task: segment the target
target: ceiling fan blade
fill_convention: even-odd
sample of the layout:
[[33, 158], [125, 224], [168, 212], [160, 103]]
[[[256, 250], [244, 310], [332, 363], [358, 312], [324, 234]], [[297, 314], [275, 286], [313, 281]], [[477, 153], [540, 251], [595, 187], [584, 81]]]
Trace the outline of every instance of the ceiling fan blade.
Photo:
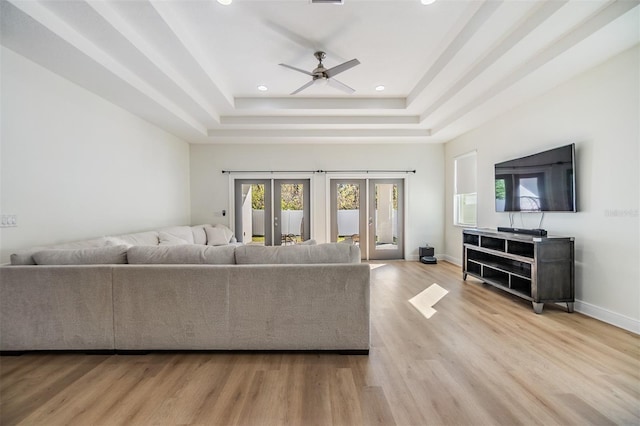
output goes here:
[[354, 89], [339, 81], [335, 79], [331, 78], [330, 77], [327, 81], [329, 85], [345, 92], [351, 94], [355, 92], [355, 89]]
[[359, 60], [355, 59], [350, 60], [327, 70], [326, 69], [325, 73], [329, 79], [330, 78], [357, 65], [360, 64]]
[[278, 65], [297, 71], [303, 73], [307, 75], [312, 76], [312, 73], [308, 72], [308, 71], [297, 68], [286, 64], [281, 63]]
[[312, 80], [310, 81], [293, 92], [289, 95], [293, 95], [298, 93], [305, 89], [314, 84], [314, 80]]

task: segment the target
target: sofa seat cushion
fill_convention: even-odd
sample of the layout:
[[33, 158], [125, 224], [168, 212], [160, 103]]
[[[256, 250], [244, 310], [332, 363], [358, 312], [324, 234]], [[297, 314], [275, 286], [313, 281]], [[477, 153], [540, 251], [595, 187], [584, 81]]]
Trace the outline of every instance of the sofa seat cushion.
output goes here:
[[36, 252], [32, 255], [37, 265], [78, 265], [101, 264], [127, 264], [127, 246], [123, 245], [118, 246], [111, 246], [95, 248], [71, 249], [48, 249]]
[[128, 260], [130, 264], [235, 264], [235, 246], [228, 246], [214, 247], [199, 245], [193, 245], [159, 246], [156, 247], [146, 246], [135, 246], [130, 248], [128, 252]]
[[236, 262], [239, 264], [308, 264], [331, 263], [360, 263], [360, 246], [332, 243], [327, 244], [310, 245], [266, 246], [246, 245], [236, 247]]

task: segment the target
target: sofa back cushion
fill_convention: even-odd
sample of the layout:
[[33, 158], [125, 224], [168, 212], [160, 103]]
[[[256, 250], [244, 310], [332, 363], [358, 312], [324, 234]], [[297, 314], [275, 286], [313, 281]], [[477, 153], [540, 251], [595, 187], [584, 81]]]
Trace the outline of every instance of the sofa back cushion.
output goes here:
[[32, 255], [39, 251], [47, 249], [44, 247], [36, 247], [34, 248], [25, 250], [21, 250], [17, 252], [10, 255], [10, 261], [11, 265], [37, 265]]
[[36, 263], [32, 255], [40, 251], [51, 249], [70, 249], [93, 248], [107, 246], [107, 240], [103, 237], [93, 239], [56, 244], [57, 245], [33, 247], [33, 248], [18, 251], [10, 255], [10, 261], [12, 265], [35, 265]]
[[159, 231], [159, 246], [167, 246], [184, 245], [193, 244], [193, 243], [183, 239], [175, 236], [172, 234], [163, 231]]
[[128, 260], [130, 264], [235, 264], [235, 246], [228, 246], [214, 247], [199, 245], [179, 245], [175, 246], [159, 246], [155, 247], [147, 246], [135, 246], [130, 248], [128, 252]]
[[190, 226], [174, 226], [172, 227], [168, 227], [159, 229], [159, 237], [165, 236], [165, 240], [167, 235], [168, 233], [169, 235], [185, 241], [190, 244], [194, 244], [194, 238], [192, 230]]
[[353, 245], [333, 243], [328, 244], [310, 245], [268, 246], [256, 246], [252, 245], [240, 246], [236, 248], [236, 262], [239, 264], [308, 264], [331, 263], [360, 263], [360, 251], [359, 246]]
[[69, 249], [47, 249], [39, 251], [33, 254], [33, 258], [37, 265], [77, 265], [100, 264], [127, 264], [127, 246], [123, 245], [118, 246], [111, 246], [95, 248]]
[[135, 246], [157, 246], [159, 243], [158, 231], [146, 231], [146, 232], [118, 235], [117, 237], [121, 239], [126, 243]]

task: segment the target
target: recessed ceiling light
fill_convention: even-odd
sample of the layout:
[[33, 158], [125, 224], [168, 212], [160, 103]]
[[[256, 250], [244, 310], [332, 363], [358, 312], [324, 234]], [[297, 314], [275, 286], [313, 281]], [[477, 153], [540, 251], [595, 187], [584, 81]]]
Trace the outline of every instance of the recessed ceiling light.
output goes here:
[[375, 90], [378, 91], [383, 91], [385, 90], [385, 86], [381, 85], [379, 85], [375, 87]]
[[227, 5], [231, 4], [233, 0], [217, 0], [218, 2], [219, 3], [223, 5]]
[[424, 5], [429, 5], [435, 3], [436, 0], [421, 0], [421, 3]]
[[257, 89], [260, 91], [266, 91], [268, 90], [267, 86], [263, 85], [259, 85], [258, 87], [257, 85]]

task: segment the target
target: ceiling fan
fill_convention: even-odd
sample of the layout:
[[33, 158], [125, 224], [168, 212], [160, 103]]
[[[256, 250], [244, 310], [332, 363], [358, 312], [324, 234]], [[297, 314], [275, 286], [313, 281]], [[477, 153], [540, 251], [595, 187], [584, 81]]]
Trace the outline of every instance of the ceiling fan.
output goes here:
[[319, 62], [317, 67], [311, 72], [306, 71], [286, 64], [280, 63], [281, 66], [303, 73], [312, 77], [312, 80], [290, 94], [292, 95], [296, 94], [314, 84], [320, 84], [325, 83], [345, 92], [351, 94], [355, 92], [354, 89], [335, 79], [334, 76], [355, 66], [361, 63], [356, 58], [331, 68], [327, 69], [324, 67], [322, 61], [326, 56], [325, 52], [318, 51], [313, 54]]

